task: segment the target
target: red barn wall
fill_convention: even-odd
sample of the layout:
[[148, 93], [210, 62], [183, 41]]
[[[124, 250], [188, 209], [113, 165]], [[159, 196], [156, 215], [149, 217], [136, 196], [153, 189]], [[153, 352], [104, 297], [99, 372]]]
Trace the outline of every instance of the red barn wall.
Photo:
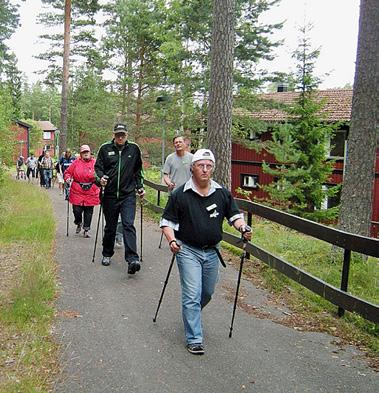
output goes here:
[[28, 156], [29, 141], [28, 128], [22, 125], [16, 123], [11, 126], [11, 130], [14, 132], [15, 138], [14, 136], [15, 145], [13, 149], [13, 162], [16, 162], [17, 158], [21, 155], [26, 159]]
[[[263, 150], [258, 153], [256, 151], [234, 143], [232, 145], [232, 192], [234, 196], [242, 197], [234, 191], [242, 185], [241, 182], [241, 175], [244, 174], [257, 175], [259, 178], [259, 184], [263, 185], [271, 183], [273, 181], [273, 177], [263, 172], [262, 167], [262, 162], [264, 161], [269, 164], [274, 164], [277, 162], [273, 156]], [[376, 158], [375, 177], [373, 203], [372, 220], [374, 222], [379, 222], [379, 149], [378, 147]], [[340, 184], [343, 180], [344, 163], [342, 159], [335, 162], [333, 172], [329, 180], [330, 184]], [[257, 189], [247, 189], [247, 191], [251, 191], [253, 197], [261, 199], [269, 196], [259, 188]], [[375, 237], [379, 237], [379, 224], [373, 224], [371, 234]]]

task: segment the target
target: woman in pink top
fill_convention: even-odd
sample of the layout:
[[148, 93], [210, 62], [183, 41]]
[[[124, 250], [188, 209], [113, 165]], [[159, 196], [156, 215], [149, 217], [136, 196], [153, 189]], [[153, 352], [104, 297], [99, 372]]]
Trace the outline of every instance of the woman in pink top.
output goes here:
[[89, 238], [90, 236], [89, 232], [91, 224], [94, 206], [100, 204], [99, 195], [100, 189], [95, 183], [94, 169], [95, 159], [91, 158], [91, 153], [89, 145], [82, 145], [80, 148], [80, 157], [69, 166], [64, 173], [64, 180], [71, 185], [70, 186], [69, 202], [73, 205], [74, 222], [77, 226], [76, 231], [78, 235], [83, 227], [84, 233], [84, 237]]

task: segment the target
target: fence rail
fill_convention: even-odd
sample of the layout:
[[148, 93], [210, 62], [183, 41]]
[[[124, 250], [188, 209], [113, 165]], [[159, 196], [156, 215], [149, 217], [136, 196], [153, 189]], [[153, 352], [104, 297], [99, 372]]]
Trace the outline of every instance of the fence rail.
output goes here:
[[[358, 313], [366, 319], [379, 324], [379, 310], [378, 306], [347, 293], [351, 252], [356, 252], [375, 257], [379, 257], [379, 240], [372, 238], [356, 235], [333, 228], [283, 212], [260, 204], [241, 199], [236, 199], [239, 208], [247, 213], [248, 223], [252, 222], [252, 215], [256, 215], [295, 230], [299, 232], [330, 243], [344, 249], [344, 254], [340, 289], [335, 287], [308, 273], [290, 263], [249, 242], [246, 248], [247, 252], [276, 270], [337, 306], [339, 316], [343, 315], [345, 310]], [[149, 203], [149, 207], [158, 214], [164, 210], [160, 206], [161, 192], [167, 192], [167, 187], [145, 179], [145, 185], [157, 190], [157, 205]], [[241, 248], [239, 238], [229, 233], [224, 233], [223, 240], [236, 247]]]

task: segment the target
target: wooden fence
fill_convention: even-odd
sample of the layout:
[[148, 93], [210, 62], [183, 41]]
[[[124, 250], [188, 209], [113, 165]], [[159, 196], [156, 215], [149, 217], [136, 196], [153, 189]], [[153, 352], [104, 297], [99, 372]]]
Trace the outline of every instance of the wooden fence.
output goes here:
[[[379, 240], [372, 238], [356, 235], [333, 228], [274, 209], [260, 204], [241, 199], [236, 199], [239, 208], [247, 213], [247, 222], [251, 225], [253, 215], [269, 220], [344, 249], [340, 289], [335, 287], [306, 272], [290, 263], [251, 243], [247, 244], [246, 248], [247, 252], [276, 270], [322, 297], [338, 307], [338, 315], [342, 316], [345, 310], [358, 313], [364, 318], [379, 324], [379, 306], [371, 303], [347, 293], [351, 253], [356, 252], [370, 256], [379, 257]], [[160, 205], [162, 192], [166, 192], [168, 187], [145, 180], [143, 184], [157, 190], [157, 205], [149, 203], [149, 207], [158, 214], [164, 210]], [[228, 233], [224, 233], [223, 240], [236, 247], [241, 248], [240, 238]]]

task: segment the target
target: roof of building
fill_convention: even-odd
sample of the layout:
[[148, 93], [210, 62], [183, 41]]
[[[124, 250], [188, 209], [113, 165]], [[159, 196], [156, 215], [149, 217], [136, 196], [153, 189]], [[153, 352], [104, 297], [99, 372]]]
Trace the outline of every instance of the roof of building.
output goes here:
[[32, 127], [33, 126], [20, 120], [15, 120], [15, 124], [16, 123], [20, 125], [26, 127], [24, 128], [28, 128], [28, 129]]
[[42, 130], [43, 131], [56, 131], [57, 129], [57, 127], [53, 125], [50, 121], [37, 121], [37, 122], [39, 126]]
[[[349, 89], [333, 89], [329, 90], [321, 90], [315, 92], [318, 99], [325, 100], [325, 105], [321, 112], [326, 114], [326, 118], [330, 121], [350, 121], [353, 91]], [[300, 92], [278, 92], [261, 94], [257, 97], [261, 100], [279, 102], [277, 103], [289, 104], [294, 103], [299, 96]], [[284, 121], [288, 118], [288, 114], [278, 109], [271, 109], [267, 108], [259, 111], [249, 113], [249, 115], [264, 121]]]

